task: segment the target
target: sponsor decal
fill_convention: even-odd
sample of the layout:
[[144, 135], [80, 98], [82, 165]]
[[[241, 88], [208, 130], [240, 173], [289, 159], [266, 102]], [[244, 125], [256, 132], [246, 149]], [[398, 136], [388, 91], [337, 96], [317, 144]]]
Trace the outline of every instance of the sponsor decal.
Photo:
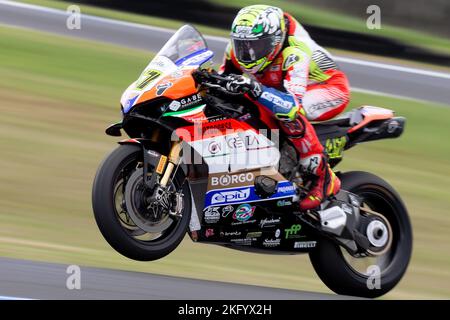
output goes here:
[[345, 203], [343, 203], [341, 207], [342, 207], [343, 211], [347, 214], [351, 215], [353, 212], [353, 210], [351, 206]]
[[261, 236], [262, 234], [262, 232], [249, 232], [248, 234], [247, 232], [246, 238], [257, 238]]
[[168, 108], [173, 111], [177, 111], [181, 106], [181, 103], [178, 101], [175, 100], [173, 101], [169, 104]]
[[312, 112], [325, 109], [334, 107], [339, 105], [343, 103], [343, 99], [338, 98], [338, 99], [333, 100], [310, 105], [308, 108], [308, 112]]
[[223, 122], [204, 125], [202, 127], [203, 131], [212, 130], [216, 130], [223, 131], [233, 129], [232, 122], [230, 121], [225, 121]]
[[292, 202], [288, 200], [280, 200], [278, 201], [277, 202], [277, 207], [289, 206], [292, 205]]
[[249, 150], [257, 150], [273, 146], [274, 144], [271, 140], [266, 137], [263, 133], [257, 134], [253, 132], [246, 132], [243, 136], [244, 144], [246, 149]]
[[167, 156], [161, 155], [161, 156], [155, 171], [157, 172], [155, 173], [162, 174], [163, 171], [165, 167], [167, 160]]
[[251, 35], [252, 33], [252, 26], [236, 26], [234, 30], [234, 33], [241, 35]]
[[264, 91], [261, 96], [261, 98], [270, 102], [277, 106], [278, 106], [288, 111], [295, 105], [290, 101], [283, 100], [282, 98], [278, 96], [267, 91]]
[[252, 243], [252, 239], [248, 238], [243, 238], [245, 239], [230, 239], [230, 242], [240, 245], [251, 245]]
[[286, 186], [279, 186], [277, 189], [277, 193], [290, 193], [294, 191], [295, 191], [295, 187], [292, 185], [288, 185]]
[[256, 222], [256, 220], [254, 219], [250, 220], [244, 221], [239, 221], [233, 222], [232, 221], [231, 226], [236, 226], [246, 224], [251, 224]]
[[210, 123], [218, 121], [221, 121], [226, 119], [228, 118], [224, 117], [218, 116], [219, 117], [209, 118], [208, 117], [208, 122]]
[[263, 242], [263, 246], [266, 247], [276, 247], [280, 245], [281, 240], [279, 239], [265, 239]]
[[251, 206], [248, 204], [242, 204], [244, 205], [240, 205], [236, 210], [233, 215], [233, 219], [243, 222], [249, 220], [253, 215], [256, 207], [255, 206]]
[[236, 190], [222, 191], [217, 193], [212, 196], [211, 200], [211, 204], [215, 204], [231, 202], [244, 201], [250, 196], [250, 188], [244, 188], [246, 189]]
[[285, 239], [297, 238], [301, 237], [298, 234], [298, 233], [301, 229], [301, 225], [299, 224], [293, 224], [289, 229], [285, 229]]
[[161, 96], [165, 91], [173, 85], [173, 83], [171, 82], [164, 82], [166, 83], [158, 84], [156, 87], [156, 94], [157, 96]]
[[296, 54], [292, 53], [284, 60], [283, 65], [283, 70], [286, 70], [295, 63], [299, 61], [300, 59], [300, 57]]
[[242, 148], [244, 147], [244, 143], [242, 139], [238, 136], [231, 136], [233, 137], [226, 138], [227, 145], [231, 148], [236, 149]]
[[241, 183], [252, 182], [254, 179], [254, 174], [250, 172], [246, 173], [236, 174], [226, 174], [211, 178], [211, 185], [214, 186], [228, 186], [232, 184], [237, 184]]
[[214, 230], [215, 229], [208, 228], [210, 229], [206, 229], [205, 232], [205, 236], [206, 238], [211, 237], [215, 235]]
[[217, 223], [215, 222], [219, 221], [220, 217], [219, 207], [210, 207], [206, 209], [204, 213], [204, 219], [206, 223]]
[[266, 219], [262, 219], [260, 222], [260, 227], [269, 227], [274, 226], [281, 223], [280, 218], [267, 219], [266, 217]]
[[281, 234], [281, 230], [279, 229], [278, 228], [275, 232], [275, 238], [279, 238]]
[[315, 248], [317, 243], [316, 241], [305, 241], [303, 242], [296, 242], [294, 243], [294, 247], [295, 249], [310, 248]]
[[214, 155], [220, 152], [222, 148], [221, 147], [220, 143], [219, 143], [216, 141], [212, 141], [208, 146], [208, 150], [210, 154]]
[[[203, 101], [200, 92], [189, 97], [177, 100], [173, 100], [169, 105], [168, 108], [172, 111], [177, 111], [181, 108], [185, 108], [198, 104]], [[167, 86], [162, 92], [160, 95], [168, 88]], [[158, 96], [158, 91], [157, 94]]]
[[230, 205], [228, 205], [222, 208], [222, 217], [225, 218], [232, 212], [234, 211], [234, 207]]
[[213, 56], [213, 52], [209, 50], [204, 52], [203, 52], [185, 60], [180, 64], [185, 65], [198, 65], [204, 62]]
[[259, 147], [260, 143], [260, 142], [258, 138], [256, 135], [245, 135], [245, 145], [247, 149], [251, 147]]
[[196, 93], [189, 97], [180, 99], [179, 101], [183, 107], [187, 107], [200, 102], [202, 101], [202, 98], [200, 93]]
[[242, 232], [240, 231], [234, 231], [230, 232], [220, 232], [220, 236], [241, 236]]
[[147, 152], [150, 156], [155, 157], [159, 157], [160, 155], [160, 154], [152, 150], [148, 150]]
[[[237, 186], [230, 185], [231, 188], [224, 190], [216, 189], [208, 191], [205, 198], [205, 207], [218, 204], [233, 204], [247, 203], [255, 201], [259, 201], [262, 199], [255, 193], [254, 186], [250, 185], [241, 187]], [[290, 182], [286, 181], [281, 181], [278, 185], [278, 189], [277, 193], [271, 196], [270, 199], [286, 198], [286, 197], [295, 195], [295, 188]], [[218, 176], [216, 174], [212, 176]]]

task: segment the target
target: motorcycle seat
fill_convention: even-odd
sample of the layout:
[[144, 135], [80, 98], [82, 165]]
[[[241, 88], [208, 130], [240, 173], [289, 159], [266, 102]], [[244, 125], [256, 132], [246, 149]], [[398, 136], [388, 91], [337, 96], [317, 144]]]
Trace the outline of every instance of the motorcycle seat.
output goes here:
[[350, 111], [343, 114], [337, 118], [336, 118], [329, 120], [317, 122], [312, 123], [315, 127], [317, 125], [322, 126], [330, 126], [349, 127], [350, 125], [351, 119], [354, 111]]

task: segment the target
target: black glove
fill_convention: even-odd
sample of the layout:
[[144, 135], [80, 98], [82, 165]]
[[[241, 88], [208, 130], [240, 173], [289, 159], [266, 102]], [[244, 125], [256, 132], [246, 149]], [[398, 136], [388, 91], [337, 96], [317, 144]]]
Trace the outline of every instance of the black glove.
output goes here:
[[227, 76], [227, 80], [223, 84], [224, 88], [231, 93], [237, 94], [241, 93], [243, 94], [248, 93], [249, 97], [255, 100], [261, 96], [262, 92], [262, 88], [260, 83], [256, 80], [240, 75], [231, 74]]

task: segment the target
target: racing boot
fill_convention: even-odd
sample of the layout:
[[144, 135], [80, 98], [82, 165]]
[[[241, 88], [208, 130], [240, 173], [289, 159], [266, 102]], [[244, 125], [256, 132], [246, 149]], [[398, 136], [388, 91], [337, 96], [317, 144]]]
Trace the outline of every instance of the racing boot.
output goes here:
[[318, 207], [326, 198], [338, 193], [341, 185], [340, 180], [331, 169], [324, 156], [320, 156], [320, 163], [316, 170], [314, 174], [316, 175], [315, 180], [308, 193], [304, 199], [300, 201], [300, 209], [303, 211], [314, 209]]
[[315, 176], [314, 182], [306, 197], [300, 203], [300, 209], [303, 211], [313, 209], [317, 207], [328, 197], [332, 195], [336, 195], [340, 189], [340, 180], [331, 169], [324, 155], [324, 149], [317, 136], [314, 128], [308, 120], [303, 115], [299, 113], [296, 119], [292, 121], [280, 121], [280, 126], [297, 151], [300, 157], [300, 165], [303, 172], [311, 176]]

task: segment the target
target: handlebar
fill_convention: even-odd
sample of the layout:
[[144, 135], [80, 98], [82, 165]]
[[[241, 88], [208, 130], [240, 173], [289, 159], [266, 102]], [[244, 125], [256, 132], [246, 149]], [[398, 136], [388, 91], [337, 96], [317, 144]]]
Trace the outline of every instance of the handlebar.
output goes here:
[[229, 81], [229, 77], [220, 75], [214, 71], [212, 72], [204, 69], [202, 70], [197, 70], [192, 73], [192, 75], [197, 84], [204, 87], [208, 89], [208, 93], [205, 98], [210, 106], [221, 112], [225, 115], [231, 118], [236, 118], [243, 115], [245, 112], [245, 108], [241, 105], [233, 103], [226, 99], [224, 101], [224, 96], [233, 97], [241, 97], [244, 95], [241, 93], [234, 93], [230, 92], [224, 88], [225, 82]]
[[244, 95], [241, 93], [234, 93], [227, 90], [223, 87], [226, 82], [229, 81], [229, 77], [220, 75], [216, 72], [211, 72], [205, 69], [201, 70], [197, 70], [192, 73], [192, 75], [197, 84], [210, 89], [214, 92], [215, 91], [233, 97], [238, 97]]

